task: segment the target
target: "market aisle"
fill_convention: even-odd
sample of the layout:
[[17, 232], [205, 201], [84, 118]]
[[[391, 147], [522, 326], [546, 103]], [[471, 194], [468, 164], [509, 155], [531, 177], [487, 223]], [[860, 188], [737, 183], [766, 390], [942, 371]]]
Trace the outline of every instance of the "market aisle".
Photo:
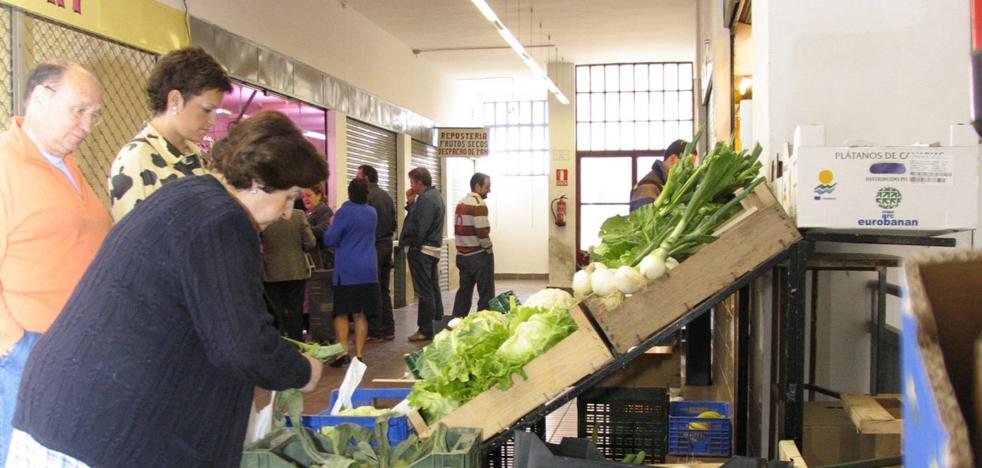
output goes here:
[[[410, 343], [406, 338], [416, 331], [416, 322], [417, 308], [416, 303], [394, 310], [394, 315], [396, 328], [395, 339], [389, 342], [367, 343], [365, 351], [365, 358], [368, 364], [368, 368], [362, 382], [362, 386], [380, 387], [397, 387], [402, 385], [396, 384], [383, 384], [371, 383], [374, 378], [402, 378], [407, 371], [403, 359], [404, 355], [422, 347], [426, 343]], [[304, 413], [309, 414], [324, 411], [327, 407], [332, 389], [338, 388], [347, 370], [347, 366], [337, 369], [325, 366], [321, 381], [316, 391], [304, 397]], [[511, 289], [522, 300], [546, 286], [546, 280], [496, 280], [496, 291], [501, 292]], [[443, 292], [444, 309], [449, 313], [452, 308], [455, 290]], [[258, 408], [268, 404], [269, 392], [262, 390], [256, 390], [256, 401]]]

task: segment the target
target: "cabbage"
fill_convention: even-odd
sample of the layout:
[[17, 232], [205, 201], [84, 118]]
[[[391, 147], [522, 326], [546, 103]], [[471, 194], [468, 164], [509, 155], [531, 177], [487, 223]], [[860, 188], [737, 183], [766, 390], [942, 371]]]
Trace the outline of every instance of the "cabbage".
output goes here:
[[411, 406], [422, 410], [429, 421], [437, 420], [494, 385], [507, 390], [512, 384], [511, 374], [518, 373], [524, 376], [522, 369], [524, 365], [576, 329], [575, 323], [565, 308], [528, 307], [524, 305], [512, 307], [507, 315], [492, 311], [481, 311], [468, 315], [456, 328], [439, 332], [431, 344], [422, 349], [416, 363], [420, 378], [415, 384], [408, 397]]
[[393, 415], [394, 413], [391, 409], [377, 408], [365, 405], [367, 406], [360, 406], [356, 408], [350, 408], [339, 411], [338, 416], [380, 416]]
[[575, 298], [564, 290], [553, 288], [547, 288], [539, 291], [528, 298], [523, 305], [533, 307], [540, 307], [549, 308], [556, 307], [566, 309], [572, 308], [576, 303]]

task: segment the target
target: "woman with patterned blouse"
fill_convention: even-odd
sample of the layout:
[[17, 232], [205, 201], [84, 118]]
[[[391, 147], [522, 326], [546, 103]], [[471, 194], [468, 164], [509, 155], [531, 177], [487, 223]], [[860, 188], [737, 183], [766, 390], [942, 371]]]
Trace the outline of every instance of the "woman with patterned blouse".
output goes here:
[[232, 89], [230, 80], [221, 65], [200, 47], [190, 47], [172, 51], [160, 59], [151, 73], [147, 86], [150, 108], [154, 116], [146, 122], [134, 138], [121, 149], [112, 165], [108, 183], [112, 216], [116, 222], [164, 184], [187, 175], [207, 174], [204, 153], [197, 145], [216, 121], [215, 110], [220, 107], [225, 93]]

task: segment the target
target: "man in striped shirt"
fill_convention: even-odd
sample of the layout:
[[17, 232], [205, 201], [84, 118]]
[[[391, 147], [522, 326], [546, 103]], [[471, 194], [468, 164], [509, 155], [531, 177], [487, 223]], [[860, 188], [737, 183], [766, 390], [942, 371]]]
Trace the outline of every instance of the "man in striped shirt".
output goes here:
[[479, 290], [478, 310], [489, 309], [489, 301], [494, 297], [494, 260], [491, 241], [489, 236], [490, 228], [488, 217], [488, 207], [484, 201], [492, 189], [489, 175], [475, 172], [470, 181], [471, 192], [461, 199], [455, 209], [455, 242], [457, 250], [456, 263], [459, 270], [460, 286], [456, 294], [453, 310], [453, 317], [463, 317], [469, 314], [474, 286]]

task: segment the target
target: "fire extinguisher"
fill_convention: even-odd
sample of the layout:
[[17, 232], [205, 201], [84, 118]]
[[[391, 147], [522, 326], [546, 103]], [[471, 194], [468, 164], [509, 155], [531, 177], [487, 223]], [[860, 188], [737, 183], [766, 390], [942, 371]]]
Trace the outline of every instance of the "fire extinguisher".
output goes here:
[[554, 221], [557, 226], [566, 226], [567, 203], [565, 194], [561, 196], [552, 200], [551, 203], [552, 214], [554, 218]]

